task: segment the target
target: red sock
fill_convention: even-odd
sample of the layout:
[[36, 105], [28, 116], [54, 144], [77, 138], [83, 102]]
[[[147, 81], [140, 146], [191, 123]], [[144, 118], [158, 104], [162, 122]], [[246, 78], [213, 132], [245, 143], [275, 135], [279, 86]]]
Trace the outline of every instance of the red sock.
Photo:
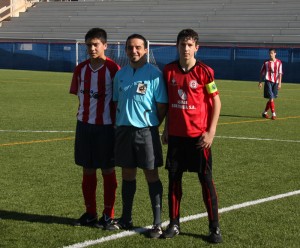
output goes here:
[[269, 100], [266, 104], [265, 111], [266, 112], [269, 110], [270, 106], [270, 102]]
[[275, 105], [274, 101], [271, 101], [270, 104], [271, 112], [274, 113], [275, 111]]
[[104, 208], [103, 213], [111, 218], [114, 218], [114, 207], [116, 195], [117, 183], [115, 171], [111, 172], [113, 173], [107, 174], [102, 174], [103, 178], [104, 198]]
[[96, 208], [96, 195], [97, 181], [97, 177], [96, 172], [93, 174], [85, 174], [83, 175], [82, 186], [82, 190], [86, 208], [86, 212], [91, 214], [95, 214], [97, 213]]

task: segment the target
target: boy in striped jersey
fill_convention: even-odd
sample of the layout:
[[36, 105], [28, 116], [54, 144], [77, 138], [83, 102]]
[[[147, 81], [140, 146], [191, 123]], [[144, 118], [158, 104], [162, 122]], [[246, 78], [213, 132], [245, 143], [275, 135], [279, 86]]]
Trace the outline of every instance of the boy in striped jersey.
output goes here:
[[212, 243], [218, 243], [222, 242], [222, 238], [219, 225], [218, 206], [218, 202], [217, 195], [212, 176], [212, 158], [211, 147], [215, 134], [221, 107], [221, 103], [218, 90], [214, 80], [214, 71], [202, 62], [196, 60], [195, 55], [199, 47], [198, 42], [199, 38], [198, 33], [191, 29], [185, 29], [180, 32], [177, 37], [177, 47], [179, 55], [179, 60], [172, 62], [164, 67], [164, 75], [168, 91], [169, 103], [168, 112], [165, 124], [165, 129], [162, 136], [162, 142], [168, 145], [166, 164], [166, 168], [169, 176], [169, 189], [168, 198], [170, 223], [163, 236], [165, 238], [172, 238], [180, 233], [180, 206], [182, 195], [182, 178], [184, 172], [190, 172], [197, 173], [199, 181], [202, 187], [202, 195], [208, 213], [209, 229], [209, 233], [207, 240]]
[[[75, 163], [83, 168], [82, 189], [86, 211], [74, 224], [76, 226], [94, 226], [105, 229], [107, 225], [111, 223], [114, 216], [114, 207], [117, 184], [116, 176], [114, 166], [114, 135], [115, 107], [112, 100], [113, 79], [120, 66], [104, 55], [107, 48], [107, 34], [105, 30], [98, 28], [91, 28], [85, 36], [85, 42], [89, 59], [79, 64], [74, 71], [70, 89], [70, 93], [78, 96], [79, 104], [77, 115], [77, 121], [75, 143]], [[104, 209], [102, 213], [102, 217], [98, 220], [96, 201], [97, 177], [96, 171], [100, 168], [102, 172], [103, 182]]]
[[268, 110], [271, 109], [272, 115], [271, 119], [274, 120], [276, 119], [275, 106], [274, 99], [278, 97], [278, 92], [281, 88], [283, 70], [282, 72], [282, 64], [281, 60], [277, 59], [276, 56], [276, 51], [273, 47], [269, 49], [269, 54], [270, 58], [264, 62], [260, 71], [260, 76], [259, 85], [258, 83], [259, 88], [262, 88], [262, 79], [264, 78], [265, 83], [264, 86], [264, 98], [265, 98], [269, 99], [266, 105], [264, 112], [262, 113], [262, 117], [265, 118], [269, 118], [268, 114]]

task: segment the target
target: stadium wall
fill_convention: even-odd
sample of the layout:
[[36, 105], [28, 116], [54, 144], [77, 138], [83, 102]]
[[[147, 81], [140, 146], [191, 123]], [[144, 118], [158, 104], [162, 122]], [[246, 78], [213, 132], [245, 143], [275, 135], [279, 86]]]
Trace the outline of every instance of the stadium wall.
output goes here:
[[[0, 40], [0, 69], [32, 70], [45, 71], [72, 72], [77, 64], [88, 58], [84, 42], [70, 41], [18, 41]], [[259, 78], [259, 72], [264, 60], [269, 58], [268, 51], [269, 47], [261, 47], [223, 46], [215, 45], [213, 46], [201, 46], [197, 54], [197, 59], [201, 60], [210, 66], [215, 70], [215, 78], [219, 79], [234, 80], [257, 81]], [[277, 58], [282, 59], [284, 73], [283, 82], [300, 83], [300, 75], [297, 70], [300, 68], [300, 47], [276, 47], [277, 51]], [[148, 57], [150, 62], [157, 65], [161, 69], [166, 64], [178, 58], [177, 52], [175, 44], [162, 44], [149, 42], [150, 51]], [[123, 42], [111, 42], [106, 54], [122, 66], [128, 63], [124, 48]]]

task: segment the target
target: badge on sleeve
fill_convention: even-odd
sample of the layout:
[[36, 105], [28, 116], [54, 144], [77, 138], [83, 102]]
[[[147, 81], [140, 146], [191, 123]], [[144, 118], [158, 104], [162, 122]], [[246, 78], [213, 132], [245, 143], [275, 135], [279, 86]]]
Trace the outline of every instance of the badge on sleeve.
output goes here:
[[142, 94], [146, 94], [147, 86], [147, 84], [145, 84], [142, 82], [140, 83], [138, 83], [137, 87], [137, 91], [135, 92]]
[[210, 82], [212, 83], [206, 84], [207, 93], [208, 92], [210, 94], [212, 94], [218, 91], [217, 87], [214, 81]]

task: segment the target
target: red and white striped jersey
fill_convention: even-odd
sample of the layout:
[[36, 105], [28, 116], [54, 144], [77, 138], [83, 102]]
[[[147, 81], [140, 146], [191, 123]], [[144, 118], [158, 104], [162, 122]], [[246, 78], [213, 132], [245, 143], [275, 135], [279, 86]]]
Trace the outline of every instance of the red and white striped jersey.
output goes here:
[[264, 80], [266, 80], [270, 81], [274, 83], [278, 83], [279, 76], [283, 73], [282, 68], [282, 64], [281, 60], [277, 59], [274, 61], [266, 60], [262, 66], [260, 73], [262, 79], [264, 75]]
[[116, 73], [121, 67], [108, 57], [105, 62], [99, 69], [94, 71], [91, 67], [89, 59], [79, 64], [75, 69], [72, 80], [70, 89], [70, 93], [78, 96], [79, 100], [79, 105], [77, 115], [77, 119], [85, 123], [101, 125], [110, 124], [114, 124], [115, 120], [115, 107], [112, 101], [113, 79]]

